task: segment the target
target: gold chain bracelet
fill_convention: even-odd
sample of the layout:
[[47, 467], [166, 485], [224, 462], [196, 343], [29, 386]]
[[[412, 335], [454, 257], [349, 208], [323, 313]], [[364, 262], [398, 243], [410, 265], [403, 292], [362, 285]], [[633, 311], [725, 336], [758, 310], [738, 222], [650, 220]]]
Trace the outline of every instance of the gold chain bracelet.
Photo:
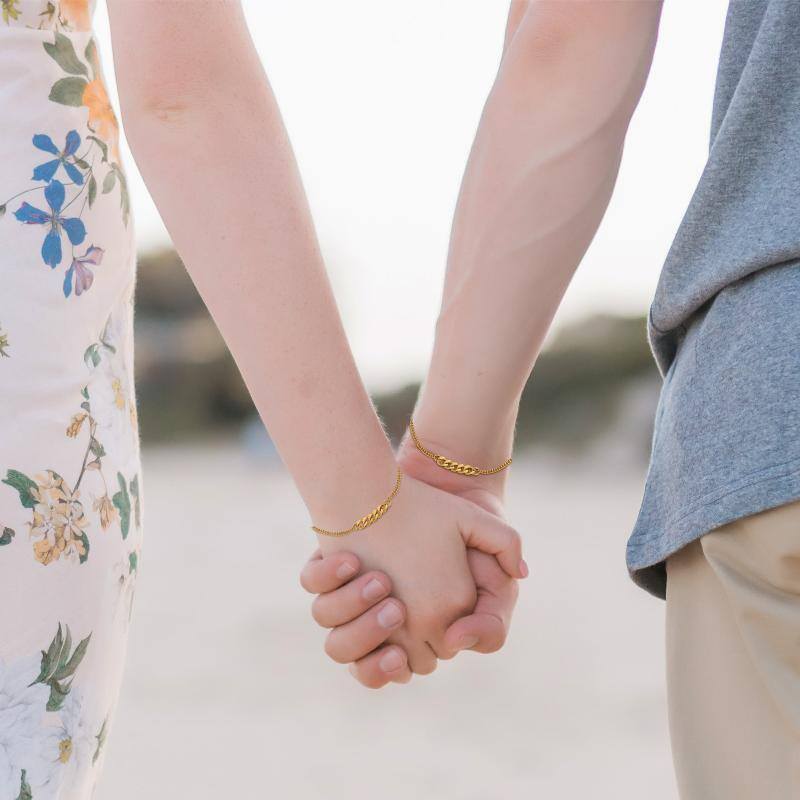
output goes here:
[[393, 500], [396, 496], [400, 488], [402, 477], [402, 472], [398, 468], [395, 486], [390, 494], [383, 502], [367, 515], [359, 519], [348, 530], [334, 531], [329, 531], [312, 525], [312, 530], [318, 534], [333, 537], [342, 537], [357, 531], [365, 529], [376, 522], [387, 513]]
[[485, 469], [457, 462], [447, 457], [429, 450], [423, 446], [418, 438], [414, 427], [413, 420], [409, 419], [409, 430], [413, 441], [417, 449], [423, 454], [434, 461], [437, 465], [451, 472], [465, 476], [492, 475], [501, 472], [511, 464], [513, 459], [510, 457], [501, 464], [493, 468]]

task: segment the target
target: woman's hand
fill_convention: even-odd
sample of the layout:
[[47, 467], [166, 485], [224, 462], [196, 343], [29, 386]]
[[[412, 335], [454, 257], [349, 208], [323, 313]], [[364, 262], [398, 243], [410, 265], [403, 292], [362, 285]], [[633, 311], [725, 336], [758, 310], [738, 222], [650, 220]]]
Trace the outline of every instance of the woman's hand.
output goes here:
[[[380, 688], [390, 682], [406, 683], [412, 678], [406, 651], [398, 645], [386, 644], [387, 640], [405, 619], [405, 606], [397, 599], [383, 600], [390, 595], [392, 585], [388, 576], [378, 571], [372, 571], [361, 574], [361, 563], [354, 554], [343, 552], [324, 557], [318, 549], [303, 568], [300, 578], [301, 585], [310, 593], [318, 595], [312, 604], [312, 617], [323, 627], [332, 629], [326, 644], [326, 651], [330, 653], [331, 646], [346, 648], [351, 656], [350, 672], [367, 688]], [[390, 602], [402, 613], [398, 624], [384, 624], [377, 616]]]
[[[320, 548], [324, 557], [344, 550], [357, 556], [365, 570], [384, 570], [391, 575], [393, 592], [405, 605], [406, 616], [397, 629], [390, 632], [387, 642], [400, 645], [407, 653], [409, 666], [414, 673], [427, 674], [435, 669], [438, 658], [450, 658], [459, 649], [446, 635], [452, 623], [473, 611], [479, 594], [467, 558], [467, 546], [493, 557], [511, 579], [526, 577], [527, 568], [522, 560], [520, 540], [517, 532], [501, 519], [473, 503], [406, 476], [389, 512], [377, 523], [365, 530], [340, 539], [320, 537]], [[357, 659], [356, 648], [341, 645], [351, 640], [347, 632], [379, 623], [382, 609], [367, 612], [367, 620], [359, 618], [348, 623], [344, 630], [334, 629], [325, 647], [333, 659], [346, 664]], [[352, 609], [359, 609], [353, 596], [340, 595], [341, 603]], [[382, 608], [392, 609], [395, 601], [390, 599]]]
[[[391, 581], [384, 573], [374, 572], [359, 574], [361, 567], [359, 559], [351, 553], [342, 552], [325, 557], [317, 550], [301, 572], [301, 584], [310, 593], [319, 595], [312, 605], [312, 614], [317, 622], [324, 627], [333, 629], [329, 636], [338, 638], [337, 645], [347, 646], [352, 659], [349, 672], [366, 688], [379, 689], [390, 683], [408, 683], [412, 677], [407, 655], [402, 647], [387, 642], [393, 630], [383, 628], [370, 611], [391, 594]], [[518, 594], [518, 584], [501, 569], [495, 558], [469, 548], [467, 556], [471, 572], [477, 587], [477, 602], [471, 613], [455, 621], [447, 630], [444, 639], [449, 657], [464, 649], [482, 653], [491, 653], [501, 649], [506, 640]], [[386, 594], [373, 600], [361, 593], [374, 579], [382, 584]], [[404, 616], [405, 608], [399, 600], [390, 598], [390, 602], [397, 603]]]
[[[406, 683], [411, 675], [406, 652], [399, 645], [387, 643], [393, 631], [379, 628], [375, 616], [366, 613], [390, 595], [392, 586], [387, 574], [373, 572], [361, 575], [362, 564], [353, 553], [339, 552], [325, 558], [318, 550], [302, 570], [301, 583], [309, 593], [321, 595], [313, 602], [312, 613], [319, 624], [332, 629], [331, 637], [340, 645], [345, 642], [352, 657], [350, 670], [356, 679], [368, 688], [380, 688], [391, 682]], [[477, 593], [477, 602], [448, 627], [443, 637], [440, 657], [448, 659], [464, 648], [484, 653], [496, 652], [505, 643], [518, 594], [518, 584], [500, 566], [495, 557], [470, 548], [467, 552], [467, 561]], [[400, 449], [398, 461], [406, 475], [442, 488], [469, 500], [502, 519], [504, 478], [493, 476], [491, 480], [467, 481], [444, 471], [434, 465], [411, 446], [404, 444]], [[373, 578], [379, 581], [386, 591], [371, 601], [362, 596], [359, 602], [352, 601]]]

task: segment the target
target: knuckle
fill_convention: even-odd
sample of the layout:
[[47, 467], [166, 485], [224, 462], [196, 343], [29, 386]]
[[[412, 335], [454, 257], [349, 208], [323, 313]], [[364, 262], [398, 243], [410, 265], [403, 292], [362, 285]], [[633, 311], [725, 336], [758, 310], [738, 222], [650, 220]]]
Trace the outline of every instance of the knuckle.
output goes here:
[[482, 650], [485, 653], [494, 653], [502, 649], [506, 642], [507, 634], [504, 629], [503, 632], [499, 634], [494, 638], [486, 642]]
[[474, 587], [470, 589], [466, 588], [454, 595], [448, 608], [451, 618], [457, 618], [469, 613], [474, 609], [477, 601], [477, 593]]
[[521, 548], [522, 541], [519, 532], [514, 528], [506, 524], [505, 529], [506, 536], [508, 540], [508, 546], [515, 549]]
[[350, 661], [345, 655], [339, 642], [332, 632], [326, 639], [324, 646], [324, 650], [327, 656], [335, 662], [341, 664], [346, 664]]
[[300, 574], [299, 578], [299, 582], [302, 588], [307, 592], [311, 593], [315, 593], [313, 586], [312, 581], [309, 575], [310, 570], [308, 567], [304, 567]]
[[415, 666], [414, 671], [416, 674], [423, 675], [430, 675], [437, 669], [438, 663], [436, 659], [431, 659]]
[[442, 661], [449, 661], [453, 659], [457, 653], [454, 651], [445, 648], [444, 646], [440, 647], [437, 646], [436, 649], [438, 659]]
[[370, 673], [365, 675], [358, 673], [356, 677], [359, 683], [366, 688], [373, 690], [377, 690], [386, 685], [387, 681], [386, 679], [378, 675]]
[[425, 638], [430, 638], [443, 627], [444, 621], [449, 614], [450, 610], [450, 605], [439, 607], [439, 610], [435, 611], [427, 608], [414, 611], [411, 630]]
[[370, 689], [378, 689], [385, 685], [388, 680], [378, 672], [380, 671], [375, 669], [374, 664], [371, 664], [369, 659], [362, 662], [357, 661], [350, 665], [349, 671], [355, 680], [364, 687]]
[[328, 622], [327, 612], [325, 606], [325, 600], [319, 596], [314, 599], [311, 605], [311, 613], [312, 617], [317, 624], [323, 627], [331, 627]]

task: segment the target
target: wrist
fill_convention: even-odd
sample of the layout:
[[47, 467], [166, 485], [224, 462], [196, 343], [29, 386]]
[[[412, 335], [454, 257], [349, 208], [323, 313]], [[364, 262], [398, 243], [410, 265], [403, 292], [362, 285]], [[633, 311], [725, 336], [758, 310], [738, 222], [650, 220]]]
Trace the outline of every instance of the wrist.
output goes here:
[[[505, 489], [510, 467], [490, 475], [462, 475], [441, 467], [431, 458], [419, 450], [407, 430], [397, 452], [397, 461], [405, 474], [440, 489], [473, 501], [497, 513], [504, 503]], [[510, 453], [512, 434], [502, 457], [494, 455], [498, 448], [479, 446], [470, 436], [454, 437], [451, 442], [440, 436], [422, 415], [423, 422], [417, 423], [418, 417], [415, 413], [415, 428], [420, 439], [425, 436], [423, 443], [426, 448], [452, 459], [478, 466], [488, 467], [505, 460]], [[426, 430], [435, 435], [427, 436], [420, 430]]]
[[426, 447], [461, 462], [488, 468], [500, 464], [510, 456], [521, 394], [526, 377], [507, 367], [504, 359], [490, 353], [480, 351], [480, 347], [465, 349], [450, 329], [453, 322], [444, 317], [437, 324], [437, 339], [429, 370], [414, 413], [414, 420], [418, 435]]
[[[307, 504], [313, 525], [328, 531], [347, 530], [358, 520], [369, 514], [389, 497], [397, 481], [397, 463], [388, 441], [378, 451], [359, 456], [357, 450], [349, 450], [338, 459], [328, 463], [325, 471], [320, 474], [318, 486], [313, 498]], [[330, 544], [338, 540], [333, 537], [318, 534], [318, 540], [329, 548]]]
[[[499, 466], [512, 456], [514, 432], [518, 411], [518, 400], [505, 402], [485, 403], [470, 396], [469, 392], [444, 392], [429, 383], [423, 387], [422, 395], [413, 415], [414, 426], [417, 436], [424, 448], [458, 462], [488, 470]], [[503, 470], [492, 476], [478, 475], [473, 478], [503, 478], [508, 470]], [[447, 473], [429, 459], [432, 466], [443, 472]], [[409, 446], [414, 447], [414, 441], [408, 441]]]

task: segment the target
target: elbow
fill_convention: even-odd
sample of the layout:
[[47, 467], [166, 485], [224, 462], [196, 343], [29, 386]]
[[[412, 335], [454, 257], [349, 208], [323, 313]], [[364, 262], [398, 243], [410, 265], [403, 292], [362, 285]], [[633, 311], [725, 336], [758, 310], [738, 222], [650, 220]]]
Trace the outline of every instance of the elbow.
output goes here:
[[660, 18], [661, 1], [655, 2], [587, 2], [575, 3], [545, 2], [532, 4], [514, 36], [514, 45], [528, 57], [539, 62], [551, 60], [557, 61], [587, 50], [602, 54], [610, 60], [624, 58], [627, 53], [635, 58], [641, 51], [652, 52]]
[[519, 57], [532, 61], [543, 63], [558, 60], [587, 35], [591, 36], [592, 30], [587, 21], [589, 16], [582, 7], [585, 4], [559, 3], [538, 3], [532, 5], [518, 27], [513, 39], [513, 46]]
[[185, 146], [188, 137], [194, 138], [199, 132], [220, 126], [225, 121], [220, 119], [228, 112], [223, 108], [220, 87], [197, 81], [183, 81], [160, 86], [130, 85], [120, 87], [120, 111], [127, 139], [135, 156], [152, 149], [181, 148]]
[[160, 125], [179, 125], [185, 120], [195, 106], [188, 96], [178, 93], [156, 93], [142, 98], [135, 107], [135, 115], [128, 112], [128, 116], [134, 116], [139, 120], [147, 120]]
[[660, 12], [660, 3], [553, 3], [533, 3], [518, 29], [501, 68], [506, 83], [519, 104], [529, 104], [532, 92], [538, 96], [540, 113], [550, 112], [556, 117], [583, 118], [586, 123], [601, 128], [612, 122], [612, 127], [626, 127], [642, 93], [653, 56]]
[[150, 82], [135, 81], [131, 82], [120, 82], [120, 109], [124, 126], [129, 136], [140, 128], [150, 128], [154, 126], [159, 128], [182, 127], [193, 113], [204, 104], [203, 94], [190, 82], [154, 85]]
[[[134, 78], [131, 82], [120, 83], [120, 105], [125, 128], [135, 136], [137, 131], [160, 132], [167, 137], [174, 131], [182, 134], [195, 128], [204, 128], [230, 125], [230, 120], [246, 118], [258, 104], [265, 91], [263, 75], [253, 70], [218, 69], [211, 72], [205, 69], [197, 69], [195, 65], [185, 65], [185, 69], [173, 70], [171, 74], [181, 75], [170, 80], [156, 82]], [[156, 74], [164, 74], [160, 69]]]

